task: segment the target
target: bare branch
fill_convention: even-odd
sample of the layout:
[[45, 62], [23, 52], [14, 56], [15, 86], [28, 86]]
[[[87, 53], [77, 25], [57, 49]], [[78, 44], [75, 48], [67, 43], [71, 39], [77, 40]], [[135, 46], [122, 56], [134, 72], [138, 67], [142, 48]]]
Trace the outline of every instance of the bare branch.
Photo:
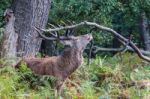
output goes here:
[[41, 29], [42, 31], [47, 32], [58, 31], [66, 29], [70, 29], [84, 25], [85, 25], [85, 22], [81, 22], [81, 23], [74, 25], [62, 27], [53, 29]]
[[[98, 51], [102, 51], [115, 52], [121, 52], [125, 50], [126, 50], [130, 51], [135, 52], [130, 46], [128, 46], [124, 48], [125, 47], [117, 48], [104, 48], [96, 46], [92, 47], [97, 49], [93, 51], [95, 52], [93, 53], [97, 53]], [[150, 56], [150, 52], [149, 51], [145, 51], [141, 49], [140, 51], [143, 55]]]
[[91, 41], [91, 43], [88, 56], [87, 64], [89, 65], [91, 61], [90, 58], [91, 60], [91, 56], [93, 45], [93, 41]]
[[96, 46], [92, 47], [96, 49], [92, 52], [97, 53], [99, 51], [103, 51], [116, 52], [122, 52], [125, 48], [126, 47], [118, 48], [104, 48]]
[[139, 57], [149, 62], [150, 62], [150, 58], [142, 54], [140, 50], [138, 48], [132, 41], [128, 42], [128, 39], [127, 39], [118, 33], [114, 30], [110, 28], [97, 24], [98, 23], [83, 21], [85, 22], [82, 22], [78, 24], [68, 26], [52, 29], [40, 29], [43, 31], [48, 32], [57, 31], [65, 29], [69, 29], [74, 28], [85, 25], [92, 26], [94, 26], [100, 29], [101, 30], [103, 30], [111, 33], [117, 38], [126, 43], [128, 43], [131, 48], [137, 53]]

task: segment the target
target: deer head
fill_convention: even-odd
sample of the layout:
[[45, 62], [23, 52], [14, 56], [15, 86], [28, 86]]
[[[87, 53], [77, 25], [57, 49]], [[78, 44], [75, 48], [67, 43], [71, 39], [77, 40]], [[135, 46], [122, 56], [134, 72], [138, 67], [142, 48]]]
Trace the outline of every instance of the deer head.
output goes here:
[[[88, 43], [93, 39], [92, 34], [88, 33], [90, 34], [88, 34], [77, 36], [71, 36], [73, 35], [69, 36], [73, 30], [72, 28], [70, 29], [65, 30], [67, 31], [65, 35], [66, 36], [60, 36], [58, 31], [53, 31], [53, 34], [51, 31], [50, 33], [52, 37], [48, 37], [42, 34], [40, 31], [44, 31], [44, 29], [42, 29], [35, 27], [36, 31], [38, 32], [41, 37], [45, 39], [54, 41], [55, 40], [59, 40], [63, 45], [67, 45], [71, 47], [72, 48], [82, 51], [83, 51]], [[57, 28], [55, 26], [52, 27]], [[68, 32], [69, 31], [71, 32]]]
[[78, 50], [83, 51], [88, 43], [93, 39], [92, 35], [90, 34], [84, 34], [86, 35], [81, 35], [76, 37], [72, 36], [70, 38], [72, 39], [68, 40], [62, 40], [61, 43], [65, 45], [68, 45], [73, 48]]

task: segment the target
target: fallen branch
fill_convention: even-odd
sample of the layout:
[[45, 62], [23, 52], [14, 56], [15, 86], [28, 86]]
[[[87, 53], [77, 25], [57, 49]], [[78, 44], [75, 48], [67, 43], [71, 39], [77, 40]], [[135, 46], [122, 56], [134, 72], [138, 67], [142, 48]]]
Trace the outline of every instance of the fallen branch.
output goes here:
[[[125, 50], [126, 51], [130, 51], [135, 52], [132, 48], [128, 46], [125, 48], [124, 47], [118, 48], [104, 48], [96, 46], [92, 47], [95, 48], [97, 48], [92, 52], [97, 53], [99, 51], [113, 52], [121, 52]], [[143, 55], [150, 56], [150, 52], [149, 51], [145, 51], [141, 49], [140, 51]]]
[[114, 30], [110, 28], [97, 24], [98, 23], [83, 21], [85, 22], [82, 22], [78, 24], [68, 26], [64, 26], [63, 28], [63, 26], [58, 28], [50, 29], [39, 29], [45, 32], [52, 32], [61, 30], [74, 28], [86, 25], [89, 26], [94, 26], [101, 30], [106, 31], [111, 33], [118, 39], [122, 41], [121, 44], [123, 42], [127, 44], [137, 53], [139, 57], [146, 61], [150, 62], [150, 58], [142, 54], [141, 52], [135, 44], [131, 41], [130, 41], [118, 33]]
[[92, 52], [97, 53], [99, 51], [114, 52], [121, 52], [126, 49], [124, 47], [118, 48], [104, 48], [96, 46], [94, 46], [93, 49], [96, 49]]

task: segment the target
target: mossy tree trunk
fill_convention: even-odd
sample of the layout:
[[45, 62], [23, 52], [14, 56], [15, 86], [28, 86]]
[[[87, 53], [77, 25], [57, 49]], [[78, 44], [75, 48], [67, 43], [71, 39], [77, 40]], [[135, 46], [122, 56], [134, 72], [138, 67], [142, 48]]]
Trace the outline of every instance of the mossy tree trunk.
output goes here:
[[14, 25], [15, 19], [13, 11], [10, 9], [6, 9], [5, 13], [4, 14], [5, 20], [6, 22], [3, 35], [2, 42], [0, 50], [1, 54], [0, 52], [0, 57], [2, 58], [9, 59], [16, 58], [16, 53], [17, 41], [18, 37], [17, 33], [15, 33]]
[[17, 34], [18, 32], [18, 43], [17, 50], [19, 54], [19, 56], [35, 56], [38, 52], [39, 51], [42, 39], [41, 40], [37, 32], [33, 27], [36, 26], [41, 28], [45, 28], [46, 24], [47, 24], [48, 18], [51, 2], [51, 0], [13, 0], [12, 3], [12, 9], [13, 9], [16, 20], [15, 21], [15, 30]]

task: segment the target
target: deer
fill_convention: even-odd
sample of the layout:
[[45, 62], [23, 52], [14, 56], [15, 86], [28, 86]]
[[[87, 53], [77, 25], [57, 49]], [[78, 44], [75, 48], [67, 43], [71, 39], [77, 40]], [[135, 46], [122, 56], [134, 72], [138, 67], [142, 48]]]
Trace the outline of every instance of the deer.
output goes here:
[[21, 61], [23, 61], [26, 63], [27, 67], [31, 69], [35, 74], [44, 75], [48, 75], [56, 77], [57, 79], [54, 86], [54, 89], [56, 89], [58, 95], [61, 95], [62, 87], [62, 86], [64, 82], [67, 78], [68, 77], [82, 64], [83, 60], [83, 55], [82, 55], [84, 50], [87, 45], [93, 38], [92, 34], [86, 34], [78, 36], [60, 36], [52, 34], [55, 37], [48, 37], [44, 35], [39, 32], [40, 36], [44, 39], [53, 40], [59, 40], [63, 45], [70, 46], [65, 48], [63, 53], [61, 55], [48, 57], [42, 58], [30, 57], [24, 58], [14, 67], [18, 68], [20, 65]]

